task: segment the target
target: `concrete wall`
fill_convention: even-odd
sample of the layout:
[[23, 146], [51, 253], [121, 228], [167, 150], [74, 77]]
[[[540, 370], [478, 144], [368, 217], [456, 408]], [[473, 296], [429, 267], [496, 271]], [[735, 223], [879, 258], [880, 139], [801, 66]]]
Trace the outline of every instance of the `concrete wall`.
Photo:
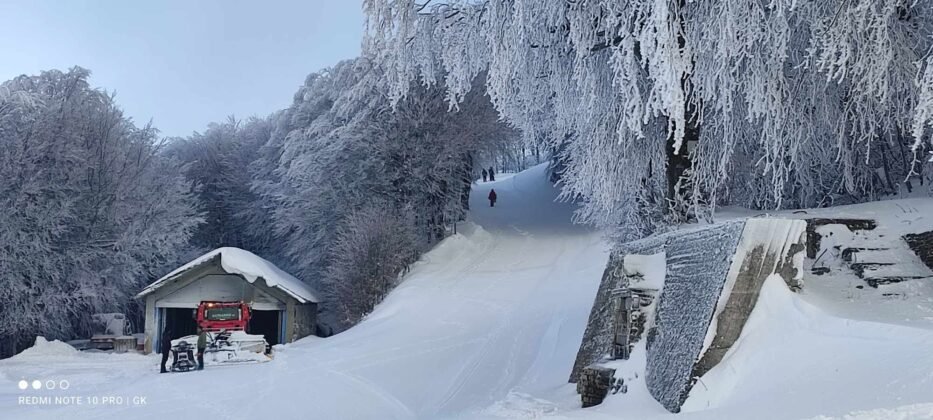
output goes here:
[[715, 321], [708, 334], [708, 338], [712, 340], [694, 369], [692, 377], [701, 377], [721, 361], [725, 354], [738, 339], [748, 318], [757, 303], [762, 284], [770, 275], [778, 274], [790, 289], [797, 290], [802, 287], [802, 268], [805, 246], [806, 223], [801, 220], [769, 219], [749, 219], [746, 224], [724, 288], [724, 292], [718, 304]]
[[767, 219], [751, 219], [673, 232], [622, 245], [611, 257], [597, 295], [571, 377], [575, 383], [584, 367], [606, 360], [611, 350], [613, 336], [611, 294], [614, 289], [629, 287], [622, 271], [622, 262], [627, 254], [649, 255], [664, 251], [667, 255], [664, 287], [658, 299], [653, 326], [647, 333], [647, 360], [645, 368], [646, 384], [652, 396], [671, 412], [679, 412], [696, 379], [717, 364], [738, 338], [757, 301], [762, 283], [771, 274], [779, 274], [792, 290], [799, 289], [805, 247], [806, 223], [799, 220]]
[[315, 333], [317, 309], [317, 304], [313, 303], [305, 304], [294, 304], [292, 313], [289, 317], [292, 328], [292, 332], [286, 336], [288, 342], [292, 342]]
[[667, 242], [667, 274], [664, 287], [659, 298], [654, 327], [647, 332], [647, 363], [645, 369], [646, 384], [651, 395], [671, 412], [677, 412], [689, 393], [694, 366], [703, 348], [709, 327], [725, 282], [744, 224], [738, 221], [678, 235]]

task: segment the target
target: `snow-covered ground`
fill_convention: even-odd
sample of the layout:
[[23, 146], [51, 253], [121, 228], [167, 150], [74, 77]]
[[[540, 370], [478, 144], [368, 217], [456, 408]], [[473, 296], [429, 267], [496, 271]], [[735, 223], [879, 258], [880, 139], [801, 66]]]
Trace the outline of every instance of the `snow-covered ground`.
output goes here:
[[[339, 335], [324, 339], [311, 337], [277, 349], [274, 361], [260, 364], [216, 367], [193, 373], [158, 374], [158, 356], [92, 354], [75, 352], [59, 343], [42, 343], [18, 356], [0, 362], [0, 419], [130, 418], [143, 419], [229, 418], [234, 419], [276, 418], [375, 419], [416, 418], [523, 418], [624, 419], [677, 418], [699, 419], [802, 418], [933, 418], [933, 322], [918, 316], [906, 325], [872, 322], [872, 316], [845, 317], [861, 304], [828, 284], [807, 291], [815, 280], [806, 276], [803, 294], [791, 294], [779, 280], [769, 280], [742, 336], [720, 364], [701, 379], [680, 415], [670, 414], [648, 396], [639, 370], [645, 351], [637, 346], [631, 360], [615, 364], [628, 378], [628, 393], [609, 396], [601, 406], [581, 410], [573, 385], [566, 383], [609, 251], [598, 233], [570, 224], [571, 205], [554, 203], [555, 191], [545, 180], [543, 165], [514, 176], [499, 174], [496, 182], [478, 184], [471, 201], [471, 220], [417, 263], [401, 285], [361, 324]], [[83, 396], [84, 405], [76, 406], [19, 404], [21, 397]], [[19, 390], [22, 381], [70, 381], [68, 390]], [[909, 312], [919, 299], [888, 302]], [[494, 209], [485, 198], [490, 188], [495, 188], [499, 199]], [[931, 209], [930, 200], [920, 200], [918, 206]], [[135, 404], [133, 397], [145, 397], [145, 404]], [[861, 209], [854, 207], [845, 210], [860, 215]], [[930, 212], [911, 216], [933, 218]]]
[[[571, 205], [553, 202], [557, 192], [547, 183], [543, 165], [513, 177], [502, 173], [496, 182], [478, 184], [471, 203], [471, 221], [458, 225], [459, 234], [447, 239], [416, 264], [400, 286], [361, 324], [339, 335], [325, 339], [311, 338], [277, 349], [275, 359], [269, 363], [211, 368], [196, 373], [158, 374], [158, 356], [68, 354], [50, 359], [17, 356], [0, 362], [0, 418], [166, 418], [181, 419], [207, 416], [236, 419], [277, 418], [431, 418], [468, 416], [512, 395], [546, 394], [557, 388], [573, 389], [566, 383], [608, 254], [607, 246], [598, 233], [570, 224]], [[17, 397], [58, 395], [146, 397], [146, 405], [94, 406], [26, 406], [17, 404]], [[70, 380], [69, 390], [18, 390], [17, 382], [35, 380]], [[495, 209], [485, 199], [489, 188], [495, 188], [499, 197]]]

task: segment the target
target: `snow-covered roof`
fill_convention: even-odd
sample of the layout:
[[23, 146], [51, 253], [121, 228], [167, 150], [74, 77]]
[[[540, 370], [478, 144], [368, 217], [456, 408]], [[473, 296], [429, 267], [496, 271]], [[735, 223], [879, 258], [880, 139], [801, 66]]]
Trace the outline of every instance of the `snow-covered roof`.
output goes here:
[[252, 283], [258, 278], [262, 278], [269, 287], [278, 288], [302, 303], [313, 302], [320, 302], [318, 295], [310, 286], [291, 275], [283, 271], [270, 262], [248, 251], [233, 247], [222, 247], [209, 252], [174, 270], [146, 287], [137, 297], [142, 297], [156, 290], [187, 271], [219, 256], [221, 267], [228, 273], [241, 275], [247, 282]]

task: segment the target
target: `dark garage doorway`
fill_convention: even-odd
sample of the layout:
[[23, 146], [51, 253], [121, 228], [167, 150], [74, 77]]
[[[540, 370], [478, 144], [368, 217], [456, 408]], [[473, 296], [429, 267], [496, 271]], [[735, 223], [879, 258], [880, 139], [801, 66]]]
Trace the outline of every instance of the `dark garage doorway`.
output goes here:
[[[163, 326], [163, 330], [167, 327], [171, 331], [172, 337], [169, 339], [175, 339], [186, 336], [197, 334], [196, 309], [188, 308], [163, 308], [164, 313]], [[161, 337], [160, 342], [166, 338], [167, 337]], [[165, 331], [159, 331], [161, 335]]]
[[274, 310], [270, 311], [264, 310], [252, 310], [247, 332], [251, 334], [263, 335], [269, 346], [279, 344], [280, 317], [281, 311]]

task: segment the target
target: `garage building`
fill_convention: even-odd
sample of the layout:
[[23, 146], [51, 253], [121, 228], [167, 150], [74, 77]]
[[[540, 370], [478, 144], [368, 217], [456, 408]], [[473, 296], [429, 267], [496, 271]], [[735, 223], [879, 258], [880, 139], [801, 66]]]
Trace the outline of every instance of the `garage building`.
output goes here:
[[318, 295], [310, 286], [278, 268], [268, 261], [250, 252], [238, 248], [224, 247], [210, 252], [180, 267], [146, 287], [136, 298], [145, 299], [146, 312], [145, 316], [146, 354], [160, 348], [161, 334], [168, 325], [176, 336], [196, 334], [195, 311], [201, 301], [246, 302], [251, 306], [251, 316], [247, 331], [251, 334], [263, 334], [270, 345], [288, 343], [312, 334], [315, 329], [318, 299]]

